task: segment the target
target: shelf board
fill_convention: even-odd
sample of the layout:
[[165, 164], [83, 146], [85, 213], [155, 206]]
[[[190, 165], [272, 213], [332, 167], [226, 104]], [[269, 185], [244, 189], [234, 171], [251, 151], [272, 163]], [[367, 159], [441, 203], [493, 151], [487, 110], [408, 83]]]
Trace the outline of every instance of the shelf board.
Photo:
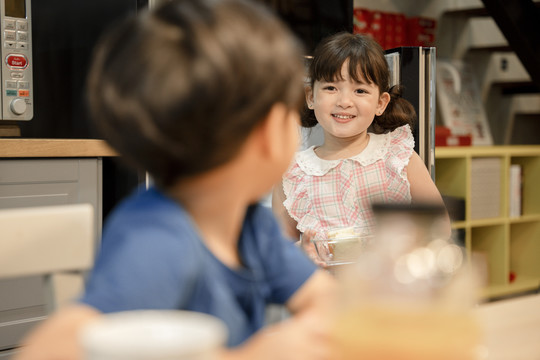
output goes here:
[[502, 156], [500, 157], [509, 156], [540, 156], [540, 146], [536, 145], [508, 145], [504, 146], [440, 146], [435, 148], [435, 159], [446, 159], [471, 157]]
[[453, 221], [451, 224], [452, 229], [462, 229], [466, 228], [466, 222], [464, 221]]
[[506, 223], [507, 222], [507, 218], [502, 217], [498, 217], [496, 218], [476, 219], [467, 221], [469, 227], [480, 227], [487, 226], [502, 225]]
[[482, 7], [477, 7], [479, 8], [465, 8], [450, 10], [445, 11], [443, 15], [450, 16], [461, 17], [459, 16], [468, 17], [482, 17], [489, 16], [489, 14], [486, 8]]
[[500, 88], [503, 95], [529, 94], [535, 94], [540, 93], [540, 86], [531, 81], [513, 81], [511, 82], [496, 82], [491, 85], [495, 86]]
[[512, 283], [501, 285], [490, 285], [481, 290], [481, 298], [490, 298], [499, 297], [518, 294], [524, 292], [540, 289], [540, 279], [536, 278], [530, 278], [526, 279], [517, 280]]
[[501, 45], [484, 46], [480, 46], [472, 47], [468, 50], [471, 52], [477, 53], [486, 52], [492, 53], [493, 52], [513, 52], [513, 49], [507, 44], [499, 44]]
[[[491, 15], [487, 9], [483, 6], [478, 7], [477, 5], [472, 7], [467, 7], [461, 8], [457, 7], [453, 9], [449, 9], [443, 12], [443, 15], [447, 16], [464, 17], [486, 17]], [[540, 8], [540, 1], [534, 0], [533, 3], [537, 8]]]
[[510, 224], [523, 223], [532, 222], [536, 222], [540, 221], [540, 214], [533, 214], [529, 215], [523, 215], [519, 217], [513, 218], [509, 218], [509, 220]]

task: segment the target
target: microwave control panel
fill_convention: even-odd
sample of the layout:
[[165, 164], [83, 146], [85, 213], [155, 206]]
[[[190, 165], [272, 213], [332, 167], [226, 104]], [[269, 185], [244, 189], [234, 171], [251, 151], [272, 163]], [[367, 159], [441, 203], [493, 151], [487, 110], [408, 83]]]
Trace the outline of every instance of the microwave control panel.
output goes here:
[[2, 39], [1, 54], [2, 59], [1, 80], [1, 109], [0, 120], [32, 120], [34, 111], [33, 106], [32, 57], [31, 8], [31, 0], [0, 0], [0, 7]]

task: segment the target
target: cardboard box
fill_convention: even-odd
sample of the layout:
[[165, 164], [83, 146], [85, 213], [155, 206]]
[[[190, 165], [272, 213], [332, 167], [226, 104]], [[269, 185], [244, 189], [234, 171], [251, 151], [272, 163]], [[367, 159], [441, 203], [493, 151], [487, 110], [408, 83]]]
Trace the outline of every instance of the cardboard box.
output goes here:
[[472, 145], [472, 134], [462, 135], [458, 135], [452, 134], [451, 130], [447, 127], [441, 126], [436, 126], [435, 131], [435, 146], [468, 146]]
[[353, 34], [364, 34], [369, 32], [369, 27], [371, 20], [371, 11], [367, 9], [359, 8], [355, 8], [353, 11]]
[[435, 41], [436, 21], [437, 20], [423, 17], [412, 17], [407, 19], [407, 30], [408, 46], [415, 46], [430, 47], [435, 46]]

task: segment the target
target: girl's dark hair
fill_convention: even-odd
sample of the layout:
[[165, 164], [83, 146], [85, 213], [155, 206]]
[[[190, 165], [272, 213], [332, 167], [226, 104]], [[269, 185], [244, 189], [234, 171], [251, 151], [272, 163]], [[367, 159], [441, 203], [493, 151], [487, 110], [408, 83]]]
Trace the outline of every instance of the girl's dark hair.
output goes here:
[[167, 187], [180, 179], [203, 173], [227, 162], [235, 156], [253, 129], [264, 120], [274, 104], [283, 103], [292, 111], [299, 111], [303, 100], [302, 81], [303, 75], [302, 46], [281, 21], [264, 6], [248, 0], [174, 0], [165, 3], [160, 7], [127, 19], [106, 34], [97, 47], [88, 79], [88, 96], [93, 119], [107, 141], [122, 155], [122, 159], [139, 169], [150, 173], [158, 186]]
[[[308, 73], [307, 86], [313, 88], [315, 81], [329, 81], [342, 80], [341, 70], [344, 62], [349, 59], [348, 72], [354, 81], [360, 82], [364, 79], [378, 86], [380, 93], [386, 92], [390, 94], [391, 99], [383, 115], [375, 117], [369, 131], [376, 133], [385, 133], [408, 123], [412, 128], [416, 119], [416, 113], [411, 103], [401, 97], [402, 91], [401, 87], [397, 85], [390, 87], [390, 73], [388, 65], [384, 56], [384, 52], [380, 45], [369, 35], [353, 34], [342, 32], [330, 36], [322, 40], [313, 53], [313, 58], [308, 67]], [[314, 111], [304, 106], [301, 120], [303, 126], [309, 128], [314, 126], [318, 123], [315, 117]]]

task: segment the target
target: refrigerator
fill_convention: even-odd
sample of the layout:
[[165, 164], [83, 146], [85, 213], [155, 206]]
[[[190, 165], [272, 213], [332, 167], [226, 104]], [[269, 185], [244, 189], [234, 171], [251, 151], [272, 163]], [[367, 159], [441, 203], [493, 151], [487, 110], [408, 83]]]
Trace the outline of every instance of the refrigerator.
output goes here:
[[434, 181], [435, 179], [435, 126], [436, 100], [435, 96], [436, 58], [436, 47], [399, 47], [386, 50], [386, 57], [391, 73], [391, 85], [400, 84], [403, 88], [403, 98], [407, 99], [413, 106], [417, 114], [417, 121], [414, 127], [413, 132], [415, 143], [415, 150], [424, 162]]

